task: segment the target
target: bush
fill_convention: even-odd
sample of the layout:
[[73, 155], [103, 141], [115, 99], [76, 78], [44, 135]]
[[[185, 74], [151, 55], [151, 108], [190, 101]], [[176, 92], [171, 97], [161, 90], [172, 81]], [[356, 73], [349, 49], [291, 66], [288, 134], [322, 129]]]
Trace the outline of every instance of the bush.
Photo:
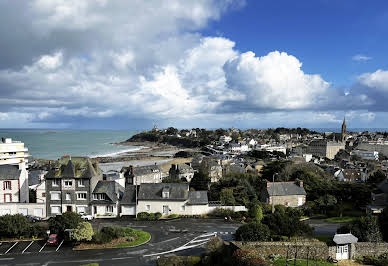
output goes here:
[[210, 213], [209, 212], [209, 216], [218, 217], [223, 217], [221, 218], [228, 217], [237, 218], [241, 218], [241, 214], [244, 213], [245, 215], [245, 217], [247, 217], [246, 212], [234, 212], [233, 210], [229, 209], [228, 209], [217, 208]]
[[180, 216], [177, 214], [171, 214], [167, 217], [169, 218], [173, 218], [171, 219], [177, 218]]
[[222, 249], [223, 245], [224, 244], [222, 239], [219, 237], [213, 237], [207, 242], [206, 247], [207, 251], [210, 253], [217, 253]]
[[114, 238], [110, 235], [101, 231], [99, 231], [93, 235], [92, 241], [95, 243], [100, 244], [105, 244], [111, 242], [113, 239]]
[[140, 212], [137, 216], [137, 220], [146, 221], [150, 221], [157, 220], [163, 215], [159, 212], [155, 213]]
[[78, 226], [74, 231], [72, 235], [73, 238], [77, 241], [81, 241], [85, 240], [88, 241], [92, 240], [93, 234], [94, 234], [93, 229], [90, 223], [88, 222], [81, 222]]
[[160, 212], [156, 212], [155, 215], [155, 219], [158, 220], [162, 217], [162, 214]]
[[270, 236], [270, 232], [269, 227], [265, 225], [260, 223], [250, 223], [240, 226], [237, 230], [235, 236], [236, 236], [236, 240], [241, 241], [265, 241], [269, 240]]
[[39, 224], [34, 224], [32, 225], [31, 225], [29, 230], [30, 232], [30, 236], [33, 238], [43, 237], [47, 236], [47, 229], [43, 227]]
[[50, 230], [51, 232], [55, 232], [61, 234], [63, 233], [65, 229], [75, 229], [83, 220], [77, 213], [73, 212], [67, 212], [60, 215], [58, 215], [54, 217], [49, 220]]
[[31, 234], [30, 233], [31, 224], [26, 217], [21, 214], [18, 214], [12, 215], [6, 214], [8, 215], [0, 216], [0, 236], [9, 237], [27, 237]]
[[242, 249], [238, 249], [233, 253], [232, 258], [232, 262], [234, 266], [264, 266], [268, 265], [265, 260], [261, 258], [255, 250]]

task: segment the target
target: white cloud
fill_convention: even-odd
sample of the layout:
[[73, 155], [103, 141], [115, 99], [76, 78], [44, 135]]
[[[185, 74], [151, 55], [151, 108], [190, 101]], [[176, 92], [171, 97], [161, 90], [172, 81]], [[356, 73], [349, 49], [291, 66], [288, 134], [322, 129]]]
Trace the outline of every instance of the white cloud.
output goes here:
[[385, 71], [380, 69], [375, 72], [371, 73], [365, 73], [361, 75], [358, 77], [358, 81], [360, 84], [373, 89], [384, 92], [388, 91], [388, 71]]
[[359, 54], [358, 55], [354, 55], [352, 58], [352, 60], [357, 61], [368, 61], [372, 59], [372, 57], [367, 56]]

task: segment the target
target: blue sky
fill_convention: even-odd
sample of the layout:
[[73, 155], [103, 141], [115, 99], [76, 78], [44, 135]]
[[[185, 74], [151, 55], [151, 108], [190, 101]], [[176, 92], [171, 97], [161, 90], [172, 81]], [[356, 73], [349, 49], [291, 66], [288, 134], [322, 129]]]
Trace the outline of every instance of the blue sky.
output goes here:
[[64, 0], [0, 1], [0, 14], [3, 22], [0, 29], [0, 128], [89, 128], [148, 129], [155, 123], [162, 127], [228, 127], [259, 128], [283, 126], [320, 128], [339, 127], [345, 115], [350, 127], [385, 127], [388, 121], [386, 102], [388, 97], [388, 2], [381, 0], [372, 1], [350, 0], [333, 1], [329, 0], [274, 0], [246, 1], [230, 0], [166, 1], [152, 0], [148, 1]]

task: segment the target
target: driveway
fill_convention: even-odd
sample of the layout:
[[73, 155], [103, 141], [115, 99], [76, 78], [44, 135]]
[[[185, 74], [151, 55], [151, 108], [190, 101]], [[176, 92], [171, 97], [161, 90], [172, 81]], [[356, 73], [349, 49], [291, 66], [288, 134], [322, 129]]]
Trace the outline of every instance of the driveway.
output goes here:
[[337, 229], [346, 224], [347, 223], [337, 223], [325, 222], [324, 220], [320, 219], [308, 219], [310, 220], [306, 220], [305, 223], [308, 224], [314, 228], [313, 236], [314, 235], [333, 235], [336, 233]]

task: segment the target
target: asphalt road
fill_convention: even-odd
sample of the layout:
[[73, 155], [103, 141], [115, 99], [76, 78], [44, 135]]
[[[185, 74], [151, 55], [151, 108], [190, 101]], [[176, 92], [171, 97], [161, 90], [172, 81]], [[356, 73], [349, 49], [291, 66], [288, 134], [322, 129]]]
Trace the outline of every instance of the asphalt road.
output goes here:
[[[117, 225], [124, 226], [128, 226], [149, 232], [152, 237], [148, 243], [140, 246], [131, 248], [114, 249], [94, 250], [74, 251], [69, 247], [64, 245], [57, 251], [51, 247], [44, 247], [40, 253], [37, 251], [45, 244], [42, 242], [34, 242], [26, 249], [29, 243], [18, 243], [14, 248], [20, 245], [16, 250], [11, 249], [8, 253], [0, 256], [0, 265], [78, 265], [96, 262], [100, 265], [120, 265], [124, 264], [131, 265], [156, 265], [157, 256], [166, 254], [189, 255], [198, 255], [204, 251], [203, 244], [212, 237], [210, 233], [216, 233], [225, 240], [233, 240], [233, 234], [240, 224], [234, 223], [228, 223], [221, 220], [185, 219], [166, 221], [141, 222], [129, 219], [121, 220], [109, 220], [101, 219], [92, 222], [94, 229], [100, 229], [105, 226]], [[7, 243], [3, 243], [8, 251], [10, 245]], [[25, 250], [23, 254], [21, 252]]]
[[311, 220], [306, 220], [305, 223], [308, 224], [314, 228], [313, 236], [314, 235], [334, 235], [339, 227], [340, 227], [346, 224], [347, 223], [335, 223], [325, 222], [324, 220], [318, 219], [309, 219]]

